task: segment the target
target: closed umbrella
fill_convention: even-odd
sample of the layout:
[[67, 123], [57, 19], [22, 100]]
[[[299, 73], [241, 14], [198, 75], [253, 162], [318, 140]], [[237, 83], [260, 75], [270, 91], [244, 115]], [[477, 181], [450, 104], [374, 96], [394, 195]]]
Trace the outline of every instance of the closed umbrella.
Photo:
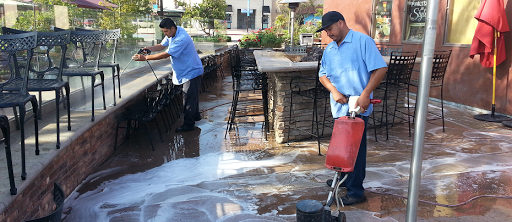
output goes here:
[[478, 21], [478, 23], [470, 50], [470, 58], [474, 58], [474, 55], [479, 54], [481, 65], [485, 67], [493, 67], [493, 80], [492, 109], [491, 114], [482, 114], [474, 116], [475, 119], [492, 122], [500, 122], [511, 119], [501, 115], [495, 115], [495, 99], [496, 77], [496, 66], [506, 59], [505, 46], [503, 35], [502, 33], [510, 31], [504, 8], [503, 0], [483, 0], [475, 16]]

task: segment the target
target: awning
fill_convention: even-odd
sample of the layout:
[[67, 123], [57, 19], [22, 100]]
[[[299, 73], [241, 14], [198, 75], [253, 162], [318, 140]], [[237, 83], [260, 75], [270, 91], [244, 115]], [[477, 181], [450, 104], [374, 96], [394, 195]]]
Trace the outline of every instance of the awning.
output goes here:
[[[103, 6], [106, 6], [104, 5], [112, 7], [117, 8], [118, 6], [114, 4], [101, 0], [75, 0], [70, 2], [73, 4], [75, 4], [79, 7], [84, 8], [98, 9], [105, 10], [111, 10], [108, 8]], [[101, 1], [101, 5], [100, 3]]]
[[[105, 7], [104, 6], [104, 5], [112, 7], [117, 8], [118, 6], [109, 2], [102, 0], [64, 0], [62, 1], [67, 1], [71, 3], [71, 4], [75, 4], [78, 6], [76, 7], [85, 8], [97, 9], [106, 10], [110, 10], [109, 8]], [[32, 0], [20, 0], [24, 2], [28, 2], [32, 3]], [[101, 1], [101, 6], [100, 4]]]

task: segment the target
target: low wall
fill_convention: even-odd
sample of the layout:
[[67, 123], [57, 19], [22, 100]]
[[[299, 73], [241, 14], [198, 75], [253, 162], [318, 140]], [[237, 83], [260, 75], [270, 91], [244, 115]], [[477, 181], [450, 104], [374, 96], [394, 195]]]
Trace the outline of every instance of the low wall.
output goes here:
[[[117, 121], [115, 117], [122, 112], [135, 101], [143, 96], [142, 92], [146, 89], [156, 85], [149, 82], [146, 86], [142, 86], [137, 93], [130, 96], [124, 96], [117, 106], [111, 107], [101, 115], [97, 115], [95, 121], [83, 126], [78, 130], [67, 140], [63, 141], [61, 149], [53, 151], [46, 166], [42, 166], [42, 170], [33, 177], [27, 178], [23, 185], [25, 189], [21, 189], [18, 183], [18, 194], [11, 196], [12, 199], [9, 204], [5, 207], [0, 215], [0, 221], [5, 222], [16, 222], [23, 221], [44, 216], [52, 213], [55, 207], [53, 199], [53, 183], [56, 182], [60, 184], [67, 196], [89, 175], [99, 166], [110, 157], [114, 151], [115, 133]], [[118, 138], [118, 144], [122, 143], [125, 137], [125, 130], [120, 128]], [[229, 70], [227, 52], [222, 60], [224, 70]], [[88, 115], [83, 118], [91, 118]]]

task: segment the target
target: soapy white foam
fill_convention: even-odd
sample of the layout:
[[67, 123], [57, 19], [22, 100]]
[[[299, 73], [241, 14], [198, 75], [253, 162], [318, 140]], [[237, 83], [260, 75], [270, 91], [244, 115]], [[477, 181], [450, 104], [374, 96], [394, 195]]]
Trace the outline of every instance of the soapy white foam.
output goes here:
[[[189, 204], [190, 209], [196, 209], [214, 221], [222, 217], [228, 216], [230, 212], [240, 213], [245, 212], [253, 213], [257, 207], [253, 206], [248, 202], [238, 202], [235, 197], [189, 186], [198, 184], [207, 181], [211, 181], [246, 172], [252, 169], [286, 164], [294, 160], [299, 152], [291, 152], [260, 160], [251, 160], [247, 155], [236, 153], [222, 152], [208, 154], [195, 158], [174, 160], [156, 168], [143, 172], [124, 176], [114, 180], [102, 183], [96, 190], [80, 194], [74, 192], [70, 197], [71, 201], [67, 201], [65, 207], [71, 210], [65, 221], [108, 221], [113, 218], [122, 215], [129, 217], [129, 212], [134, 211], [140, 216], [138, 221], [171, 221], [177, 214], [173, 208], [178, 204], [181, 206]], [[207, 200], [220, 201], [211, 205], [220, 205], [224, 206], [229, 205], [232, 209], [241, 208], [238, 210], [230, 211], [224, 215], [214, 210], [209, 209], [209, 205], [198, 205], [195, 199], [199, 199], [203, 202]], [[113, 169], [92, 175], [88, 178], [95, 180], [113, 170]], [[154, 201], [160, 196], [167, 196], [158, 201]]]

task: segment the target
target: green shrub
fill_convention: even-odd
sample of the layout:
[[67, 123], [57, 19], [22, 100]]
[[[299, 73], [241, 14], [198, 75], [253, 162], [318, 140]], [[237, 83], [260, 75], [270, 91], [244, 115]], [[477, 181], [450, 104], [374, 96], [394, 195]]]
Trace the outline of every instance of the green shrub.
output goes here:
[[231, 37], [226, 35], [219, 35], [211, 37], [205, 36], [193, 36], [192, 38], [194, 42], [229, 42], [231, 41]]
[[256, 47], [271, 48], [279, 48], [281, 47], [283, 42], [284, 42], [284, 38], [279, 35], [275, 32], [275, 29], [271, 27], [272, 28], [268, 28], [254, 32], [254, 31], [249, 34], [245, 35], [244, 34], [240, 40], [239, 39], [239, 44], [241, 48], [252, 48]]

